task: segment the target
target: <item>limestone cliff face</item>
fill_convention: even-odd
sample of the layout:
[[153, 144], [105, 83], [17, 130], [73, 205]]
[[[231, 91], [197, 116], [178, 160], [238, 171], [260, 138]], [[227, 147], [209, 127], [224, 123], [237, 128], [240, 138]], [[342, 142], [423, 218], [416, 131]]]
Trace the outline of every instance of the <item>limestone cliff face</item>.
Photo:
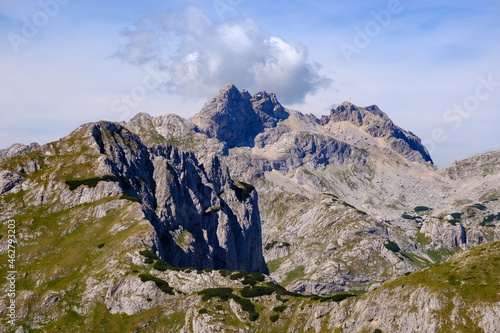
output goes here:
[[257, 191], [252, 191], [246, 196], [237, 195], [245, 185], [231, 180], [227, 169], [222, 167], [217, 157], [213, 157], [209, 164], [199, 166], [193, 153], [185, 153], [172, 146], [158, 148], [152, 152], [152, 160], [154, 168], [153, 176], [156, 186], [155, 197], [157, 205], [155, 211], [156, 226], [161, 234], [161, 252], [168, 262], [177, 267], [186, 267], [226, 269], [241, 270], [268, 272], [262, 254], [260, 219], [257, 203]]
[[160, 240], [158, 251], [165, 260], [175, 266], [182, 267], [209, 268], [256, 271], [268, 271], [262, 255], [260, 219], [257, 203], [257, 194], [254, 190], [246, 197], [237, 197], [241, 184], [232, 180], [227, 169], [221, 166], [217, 156], [212, 156], [204, 165], [200, 165], [193, 153], [183, 152], [169, 145], [148, 149], [141, 143], [140, 138], [111, 123], [106, 123], [93, 130], [101, 134], [109, 132], [110, 139], [100, 142], [101, 151], [111, 158], [110, 164], [114, 167], [113, 174], [117, 174], [127, 180], [125, 192], [141, 200], [147, 217], [151, 219]]

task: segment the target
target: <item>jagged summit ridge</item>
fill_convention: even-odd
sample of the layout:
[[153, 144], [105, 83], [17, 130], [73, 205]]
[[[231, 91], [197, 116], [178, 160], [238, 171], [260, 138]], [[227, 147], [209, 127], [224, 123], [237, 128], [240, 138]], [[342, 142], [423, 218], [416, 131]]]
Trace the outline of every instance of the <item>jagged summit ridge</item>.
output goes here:
[[7, 148], [3, 149], [0, 149], [0, 159], [4, 158], [5, 157], [10, 157], [18, 155], [27, 153], [40, 147], [39, 143], [34, 142], [28, 145], [25, 145], [21, 143], [16, 143]]
[[412, 161], [416, 161], [421, 160], [433, 163], [430, 155], [418, 136], [409, 131], [404, 130], [398, 126], [397, 127], [388, 116], [375, 105], [364, 107], [360, 107], [348, 102], [343, 102], [337, 108], [330, 110], [330, 116], [326, 119], [326, 123], [331, 122], [339, 122], [346, 121], [363, 128], [365, 132], [376, 138], [384, 138], [394, 150]]
[[232, 83], [223, 87], [220, 91], [218, 95], [204, 105], [200, 112], [192, 118], [193, 123], [203, 132], [211, 138], [216, 138], [220, 141], [225, 141], [229, 148], [240, 146], [253, 146], [253, 142], [256, 135], [262, 132], [266, 128], [275, 126], [279, 121], [287, 118], [288, 114], [278, 101], [275, 95], [264, 92], [260, 92], [252, 97], [248, 91], [244, 90], [240, 92]]
[[[279, 122], [287, 120], [294, 111], [288, 110], [281, 105], [274, 93], [259, 92], [253, 96], [246, 90], [239, 91], [234, 84], [228, 84], [221, 89], [219, 94], [205, 104], [198, 114], [191, 119], [199, 131], [206, 134], [210, 138], [215, 138], [220, 141], [226, 143], [228, 148], [241, 147], [245, 146], [254, 147], [257, 135], [277, 126]], [[330, 123], [343, 122], [349, 122], [361, 128], [373, 138], [383, 138], [391, 149], [411, 161], [432, 163], [432, 159], [429, 153], [420, 140], [416, 135], [395, 125], [391, 119], [375, 105], [360, 107], [348, 102], [344, 102], [336, 108], [331, 110], [330, 115], [319, 120], [312, 116], [318, 125], [324, 126]], [[342, 141], [342, 137], [337, 138]]]

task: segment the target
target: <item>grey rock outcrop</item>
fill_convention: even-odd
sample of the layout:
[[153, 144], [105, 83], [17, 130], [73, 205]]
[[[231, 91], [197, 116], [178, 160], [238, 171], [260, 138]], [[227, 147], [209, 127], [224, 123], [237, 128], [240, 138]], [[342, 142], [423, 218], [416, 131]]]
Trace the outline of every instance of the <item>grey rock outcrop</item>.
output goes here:
[[0, 195], [5, 193], [11, 190], [17, 185], [21, 183], [24, 180], [22, 176], [16, 173], [9, 170], [3, 170], [1, 171], [0, 172]]
[[383, 138], [389, 143], [390, 147], [400, 154], [406, 157], [411, 161], [421, 161], [432, 162], [430, 155], [426, 148], [422, 145], [421, 141], [417, 136], [410, 132], [404, 130], [394, 124], [390, 118], [375, 105], [370, 106], [363, 108], [354, 105], [348, 102], [344, 102], [336, 108], [331, 110], [329, 121], [337, 122], [342, 121], [347, 121], [359, 127], [362, 127], [367, 133], [376, 138]]
[[238, 198], [239, 183], [232, 181], [227, 170], [222, 167], [217, 157], [213, 158], [206, 168], [198, 166], [194, 154], [181, 152], [176, 148], [170, 146], [157, 148], [153, 153], [154, 177], [156, 188], [156, 215], [159, 221], [157, 227], [161, 232], [162, 255], [173, 265], [180, 267], [195, 267], [200, 269], [209, 267], [219, 269], [223, 268], [235, 270], [241, 269], [268, 272], [262, 254], [260, 217], [257, 205], [257, 192], [252, 190], [248, 198]]
[[35, 142], [28, 145], [25, 145], [20, 143], [16, 143], [9, 147], [5, 149], [0, 149], [0, 159], [7, 157], [10, 157], [27, 153], [36, 149], [40, 147], [41, 146], [37, 143]]
[[472, 156], [461, 161], [454, 162], [453, 165], [445, 170], [445, 175], [451, 179], [458, 179], [468, 181], [474, 179], [486, 177], [500, 172], [500, 150], [497, 150]]
[[[265, 258], [275, 269], [270, 275], [277, 281], [284, 282], [289, 290], [311, 294], [331, 294], [338, 291], [360, 288], [368, 290], [371, 285], [382, 283], [390, 277], [417, 270], [416, 266], [412, 261], [398, 253], [387, 250], [384, 245], [391, 240], [398, 240], [398, 244], [411, 246], [403, 232], [387, 223], [379, 222], [330, 195], [323, 194], [301, 202], [299, 197], [293, 196], [282, 198], [282, 205], [288, 205], [287, 209], [279, 212], [287, 222], [266, 226], [265, 243]], [[270, 213], [267, 218], [274, 218]]]
[[262, 254], [260, 219], [257, 203], [257, 195], [254, 190], [245, 200], [237, 197], [238, 184], [230, 178], [228, 170], [221, 166], [217, 157], [213, 156], [204, 166], [199, 164], [193, 153], [187, 153], [169, 145], [148, 149], [143, 145], [138, 136], [112, 123], [97, 124], [93, 130], [102, 136], [109, 135], [112, 139], [101, 141], [100, 148], [110, 159], [113, 173], [128, 180], [130, 184], [123, 184], [126, 193], [142, 201], [146, 216], [151, 219], [160, 240], [160, 248], [157, 249], [163, 258], [172, 265], [180, 267], [241, 269], [266, 272], [267, 270]]
[[217, 96], [205, 104], [199, 113], [192, 118], [192, 120], [202, 132], [212, 138], [216, 138], [220, 141], [226, 142], [229, 148], [241, 146], [253, 146], [255, 136], [260, 133], [267, 127], [274, 127], [279, 121], [287, 118], [288, 114], [277, 100], [275, 95], [261, 92], [252, 97], [247, 91], [240, 92], [234, 85], [230, 84], [221, 89]]

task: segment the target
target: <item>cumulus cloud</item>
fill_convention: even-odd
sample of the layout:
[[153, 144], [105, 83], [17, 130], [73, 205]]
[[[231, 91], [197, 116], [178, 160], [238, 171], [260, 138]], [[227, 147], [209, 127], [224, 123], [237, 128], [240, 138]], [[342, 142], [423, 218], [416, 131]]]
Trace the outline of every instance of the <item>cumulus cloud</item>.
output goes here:
[[122, 31], [128, 41], [117, 51], [116, 56], [126, 62], [140, 66], [154, 68], [161, 80], [161, 90], [166, 92], [204, 97], [213, 95], [225, 84], [234, 83], [241, 89], [256, 91], [264, 90], [277, 93], [279, 98], [286, 103], [294, 103], [302, 101], [307, 94], [314, 94], [318, 89], [330, 86], [331, 80], [319, 74], [319, 65], [310, 61], [306, 47], [289, 43], [278, 37], [267, 35], [257, 23], [251, 19], [230, 20], [217, 24], [212, 23], [201, 9], [191, 5], [181, 12], [170, 12], [144, 18], [133, 26]]

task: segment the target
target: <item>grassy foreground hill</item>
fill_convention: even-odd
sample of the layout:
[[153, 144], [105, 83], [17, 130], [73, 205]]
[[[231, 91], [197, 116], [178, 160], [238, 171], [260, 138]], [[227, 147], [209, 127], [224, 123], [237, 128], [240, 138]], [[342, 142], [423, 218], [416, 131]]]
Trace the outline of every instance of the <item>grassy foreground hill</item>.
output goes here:
[[[23, 219], [17, 230], [21, 234], [30, 228], [39, 229], [37, 246], [29, 239], [21, 240], [18, 250], [21, 255], [18, 261], [17, 287], [19, 319], [15, 328], [2, 324], [1, 332], [264, 332], [373, 332], [377, 329], [386, 332], [495, 332], [499, 326], [500, 296], [500, 242], [488, 243], [454, 255], [449, 261], [387, 282], [374, 291], [358, 296], [342, 293], [327, 297], [290, 293], [260, 273], [251, 274], [243, 271], [179, 269], [167, 265], [153, 253], [142, 249], [140, 243], [131, 240], [139, 235], [145, 236], [150, 232], [147, 221], [141, 218], [139, 204], [120, 200], [112, 200], [37, 219], [31, 225]], [[88, 219], [64, 235], [69, 228], [63, 224], [74, 214], [84, 217], [88, 211], [109, 208], [108, 215], [99, 219]], [[4, 297], [0, 312], [5, 315], [7, 301]], [[7, 262], [6, 252], [2, 251], [1, 262]], [[2, 224], [0, 233], [6, 235], [6, 225]], [[0, 242], [3, 250], [6, 241], [4, 237]], [[110, 208], [110, 202], [115, 202], [116, 207]]]

